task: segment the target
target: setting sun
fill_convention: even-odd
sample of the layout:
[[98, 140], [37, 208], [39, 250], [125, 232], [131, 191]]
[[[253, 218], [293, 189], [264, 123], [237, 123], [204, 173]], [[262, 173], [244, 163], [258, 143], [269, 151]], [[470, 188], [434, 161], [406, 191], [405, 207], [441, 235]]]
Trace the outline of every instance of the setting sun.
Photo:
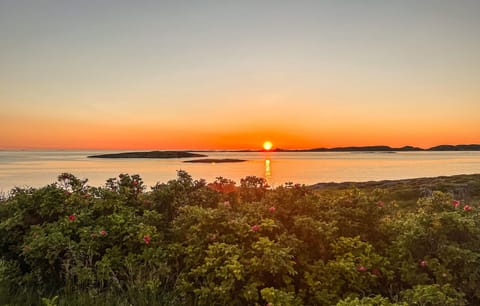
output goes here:
[[271, 150], [271, 149], [273, 145], [270, 141], [265, 141], [263, 144], [263, 146], [264, 150], [268, 151]]

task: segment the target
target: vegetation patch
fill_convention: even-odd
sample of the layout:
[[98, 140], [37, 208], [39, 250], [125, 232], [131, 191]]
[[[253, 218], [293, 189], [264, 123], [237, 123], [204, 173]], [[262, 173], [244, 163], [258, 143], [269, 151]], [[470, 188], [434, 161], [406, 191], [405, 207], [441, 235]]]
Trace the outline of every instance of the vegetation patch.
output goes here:
[[86, 181], [67, 173], [61, 174], [57, 183], [40, 188], [17, 188], [0, 201], [0, 301], [7, 305], [480, 305], [480, 226], [479, 211], [480, 179], [478, 175], [437, 178], [430, 181], [373, 183], [344, 186], [334, 185], [315, 188], [290, 183], [271, 189], [261, 177], [246, 177], [237, 183], [222, 177], [211, 183], [201, 180], [195, 180], [185, 172], [179, 170], [177, 179], [147, 188], [139, 176], [124, 174], [108, 180], [103, 187], [90, 187]]

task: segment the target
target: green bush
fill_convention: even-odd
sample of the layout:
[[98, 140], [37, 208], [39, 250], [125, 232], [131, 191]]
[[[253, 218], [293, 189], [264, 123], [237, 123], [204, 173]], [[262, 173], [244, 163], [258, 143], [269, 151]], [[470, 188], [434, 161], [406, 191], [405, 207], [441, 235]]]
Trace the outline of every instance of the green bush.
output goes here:
[[[362, 188], [313, 190], [305, 186], [289, 184], [271, 189], [262, 178], [247, 177], [237, 186], [233, 181], [220, 177], [208, 184], [203, 180], [193, 180], [187, 172], [179, 171], [177, 179], [155, 185], [149, 191], [138, 175], [121, 174], [118, 178], [109, 179], [103, 187], [94, 187], [68, 173], [60, 174], [57, 183], [40, 188], [15, 189], [0, 201], [0, 302], [13, 305], [131, 305], [422, 305], [480, 305], [480, 222], [478, 216], [478, 200], [470, 195], [480, 195], [477, 189], [468, 190], [469, 199], [454, 199], [454, 193], [432, 191], [412, 205], [410, 199], [394, 198], [399, 188], [393, 184], [383, 188]], [[401, 187], [406, 193], [409, 187], [403, 183]], [[442, 179], [442, 189], [449, 185]]]

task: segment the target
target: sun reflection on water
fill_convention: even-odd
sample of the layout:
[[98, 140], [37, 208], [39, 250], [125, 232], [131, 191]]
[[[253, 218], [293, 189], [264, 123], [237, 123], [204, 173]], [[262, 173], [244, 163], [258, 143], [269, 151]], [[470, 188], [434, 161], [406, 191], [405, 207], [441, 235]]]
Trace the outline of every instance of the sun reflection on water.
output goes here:
[[270, 182], [272, 174], [271, 173], [271, 160], [267, 158], [264, 162], [265, 164], [265, 178], [267, 182]]

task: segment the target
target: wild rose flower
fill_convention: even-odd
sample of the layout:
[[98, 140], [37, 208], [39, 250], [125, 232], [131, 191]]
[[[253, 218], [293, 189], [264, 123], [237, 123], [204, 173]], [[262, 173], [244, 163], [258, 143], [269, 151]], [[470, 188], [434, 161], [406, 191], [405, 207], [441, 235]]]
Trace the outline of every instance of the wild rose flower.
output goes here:
[[224, 207], [228, 207], [226, 208], [231, 207], [230, 202], [228, 201], [224, 201], [223, 203]]
[[238, 189], [237, 188], [235, 185], [235, 183], [222, 183], [215, 182], [207, 184], [207, 187], [215, 191], [226, 194], [234, 192]]
[[465, 205], [463, 208], [464, 211], [471, 211], [472, 209], [472, 207], [468, 205]]
[[274, 213], [276, 210], [277, 209], [273, 206], [269, 208], [269, 212]]
[[260, 226], [258, 225], [253, 225], [251, 228], [251, 230], [255, 232], [260, 230]]
[[357, 269], [356, 270], [360, 272], [363, 272], [367, 271], [367, 268], [363, 266], [359, 266], [355, 268]]
[[107, 235], [107, 231], [103, 230], [102, 230], [98, 233], [102, 236], [106, 236]]
[[384, 207], [384, 202], [382, 201], [378, 201], [377, 204], [378, 207]]
[[228, 183], [223, 186], [223, 188], [222, 192], [225, 193], [231, 193], [236, 191], [236, 187], [234, 183]]
[[423, 268], [427, 266], [427, 261], [423, 260], [421, 261], [420, 261], [419, 265]]
[[67, 218], [69, 218], [69, 220], [73, 222], [74, 220], [75, 222], [76, 216], [75, 215], [71, 215]]
[[454, 207], [454, 208], [458, 208], [460, 204], [460, 201], [456, 200], [454, 200], [453, 199], [452, 204]]
[[151, 237], [149, 235], [145, 235], [143, 238], [143, 239], [146, 245], [147, 243], [147, 246], [150, 242], [151, 241]]

